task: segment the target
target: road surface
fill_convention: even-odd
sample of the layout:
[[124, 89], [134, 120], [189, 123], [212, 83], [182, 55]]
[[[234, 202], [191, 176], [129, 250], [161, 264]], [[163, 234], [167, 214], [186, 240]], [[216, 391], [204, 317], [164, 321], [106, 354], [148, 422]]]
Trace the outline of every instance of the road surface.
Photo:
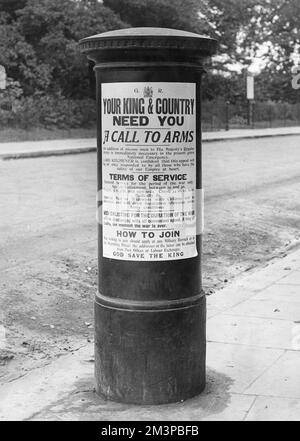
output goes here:
[[[96, 255], [96, 222], [95, 218], [96, 156], [93, 152], [79, 155], [0, 161], [0, 288], [1, 292], [0, 305], [0, 351], [0, 382], [10, 380], [43, 363], [48, 363], [56, 356], [75, 350], [93, 337], [93, 298], [96, 287], [97, 264]], [[203, 284], [208, 294], [228, 283], [240, 273], [264, 264], [270, 259], [281, 256], [300, 239], [300, 136], [232, 141], [203, 144], [203, 180], [205, 192], [205, 229], [203, 245]]]

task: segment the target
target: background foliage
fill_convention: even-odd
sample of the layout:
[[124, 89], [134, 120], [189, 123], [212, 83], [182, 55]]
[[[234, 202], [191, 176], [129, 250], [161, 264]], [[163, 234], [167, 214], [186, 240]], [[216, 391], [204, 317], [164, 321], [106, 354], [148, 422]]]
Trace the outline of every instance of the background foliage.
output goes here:
[[105, 0], [101, 1], [93, 0], [0, 0], [0, 64], [5, 66], [9, 80], [7, 90], [0, 93], [0, 124], [24, 127], [33, 126], [56, 127], [87, 127], [94, 124], [95, 116], [93, 97], [93, 75], [92, 66], [78, 50], [78, 40], [86, 36], [119, 28], [135, 26], [153, 26], [175, 28], [209, 35], [219, 40], [219, 51], [205, 80], [204, 101], [222, 99], [233, 104], [245, 98], [245, 70], [250, 66], [254, 56], [260, 56], [263, 67], [256, 79], [256, 96], [265, 101], [292, 103], [299, 101], [299, 92], [291, 88], [291, 70], [299, 53], [300, 37], [300, 0]]

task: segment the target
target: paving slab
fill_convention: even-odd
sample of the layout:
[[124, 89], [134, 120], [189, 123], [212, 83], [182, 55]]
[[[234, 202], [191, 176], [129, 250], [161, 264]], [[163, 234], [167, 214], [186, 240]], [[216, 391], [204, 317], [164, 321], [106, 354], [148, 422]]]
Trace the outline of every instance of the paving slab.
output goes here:
[[284, 258], [280, 261], [274, 261], [267, 264], [266, 268], [259, 270], [255, 269], [248, 274], [243, 276], [235, 283], [235, 287], [245, 288], [246, 287], [254, 291], [260, 291], [275, 283], [286, 283], [282, 281], [289, 273], [285, 268], [288, 266], [283, 262]]
[[231, 139], [237, 138], [241, 139], [254, 138], [266, 137], [279, 136], [296, 135], [300, 134], [300, 126], [296, 126], [292, 127], [282, 127], [274, 128], [252, 129], [232, 129], [227, 131], [211, 132], [203, 132], [203, 139], [206, 140]]
[[88, 152], [96, 150], [96, 139], [92, 138], [88, 138], [84, 139], [74, 139], [52, 140], [33, 141], [13, 142], [0, 143], [0, 157], [6, 159], [10, 159], [26, 157], [37, 157], [68, 154], [71, 153], [75, 154]]
[[287, 320], [296, 322], [298, 320], [300, 324], [300, 306], [299, 299], [298, 302], [291, 302], [293, 301], [286, 302], [284, 297], [280, 299], [278, 296], [278, 298], [269, 300], [263, 299], [253, 299], [245, 301], [238, 305], [234, 307], [230, 310], [230, 314], [253, 317], [257, 317], [275, 319]]
[[288, 351], [279, 359], [245, 391], [248, 394], [275, 396], [285, 398], [295, 398], [300, 399], [300, 351]]
[[26, 420], [52, 402], [60, 399], [61, 395], [71, 393], [74, 389], [74, 385], [79, 378], [82, 380], [91, 374], [91, 360], [93, 356], [93, 349], [91, 343], [68, 356], [62, 357], [45, 367], [40, 368], [33, 371], [12, 382], [0, 386], [0, 421], [22, 420]]
[[298, 285], [284, 284], [274, 284], [252, 296], [252, 300], [270, 300], [274, 301], [287, 302], [300, 303], [300, 288]]
[[75, 420], [80, 421], [84, 420], [93, 421], [136, 421], [140, 420], [145, 421], [228, 421], [243, 420], [249, 411], [256, 397], [248, 395], [234, 394], [229, 393], [228, 388], [230, 381], [227, 377], [208, 369], [207, 384], [205, 391], [199, 396], [189, 399], [184, 402], [157, 406], [145, 406], [127, 405], [104, 400], [91, 391], [92, 375], [87, 382], [79, 382], [76, 389], [72, 392], [61, 396], [61, 399], [45, 407], [38, 413], [31, 416], [29, 420], [40, 421], [57, 421]]
[[252, 407], [245, 420], [248, 421], [300, 421], [300, 400], [296, 399], [267, 397], [257, 397]]
[[[0, 143], [0, 158], [7, 159], [12, 159], [30, 157], [36, 157], [82, 153], [95, 151], [97, 142], [95, 138], [84, 138], [82, 139], [72, 139], [50, 140], [34, 141], [12, 142], [6, 142]], [[268, 128], [264, 129], [234, 129], [226, 131], [210, 132], [203, 132], [202, 137], [203, 142], [211, 142], [244, 139], [252, 139], [279, 136], [287, 136], [300, 135], [300, 125], [293, 127]]]
[[278, 283], [287, 284], [298, 285], [300, 288], [300, 271], [297, 270], [292, 272], [279, 280]]
[[244, 419], [252, 404], [255, 397], [236, 394], [230, 394], [230, 386], [234, 381], [225, 374], [208, 367], [207, 372], [207, 385], [205, 390], [201, 395], [181, 403], [159, 406], [138, 406], [121, 404], [107, 401], [96, 395], [94, 389], [93, 366], [93, 350], [92, 345], [87, 345], [72, 354], [61, 358], [46, 367], [38, 369], [12, 382], [0, 387], [0, 421], [19, 420], [86, 420], [109, 421], [148, 420], [191, 420], [195, 421], [204, 420], [239, 420]]
[[[94, 374], [93, 343], [86, 344], [70, 355], [62, 356], [49, 364], [22, 375], [0, 387], [0, 420], [26, 420], [45, 421], [49, 420], [124, 421], [136, 420], [149, 421], [200, 421], [285, 420], [300, 420], [300, 325], [296, 319], [299, 309], [298, 284], [281, 284], [277, 281], [283, 278], [289, 280], [298, 272], [295, 268], [300, 260], [300, 251], [296, 250], [287, 257], [276, 261], [267, 267], [246, 276], [241, 284], [239, 280], [208, 298], [207, 351], [207, 382], [205, 390], [201, 395], [179, 403], [161, 406], [134, 406], [107, 401], [95, 394], [94, 385]], [[43, 265], [37, 265], [37, 277], [43, 273]], [[262, 282], [260, 287], [254, 283], [258, 280]], [[274, 311], [275, 305], [280, 311]], [[63, 256], [69, 253], [61, 252]], [[290, 264], [290, 269], [284, 269]], [[87, 245], [87, 251], [91, 245]]]
[[232, 343], [244, 345], [251, 347], [271, 348], [280, 349], [293, 349], [293, 331], [295, 324], [291, 321], [252, 317], [245, 317], [226, 313], [222, 313], [215, 316], [208, 320], [207, 329], [207, 337], [209, 341], [223, 343]]
[[192, 399], [184, 403], [178, 403], [173, 405], [149, 407], [139, 406], [121, 406], [116, 403], [108, 403], [95, 396], [91, 397], [86, 394], [71, 396], [63, 400], [57, 406], [49, 407], [44, 411], [34, 416], [29, 420], [36, 421], [240, 421], [246, 418], [248, 412], [255, 398], [250, 396], [232, 394], [229, 401], [224, 400], [222, 396], [217, 397], [212, 397]]
[[229, 309], [254, 296], [257, 292], [252, 290], [241, 287], [230, 286], [216, 292], [213, 296], [208, 296], [207, 300], [208, 308], [209, 313], [210, 309], [218, 311], [223, 311]]
[[248, 346], [234, 344], [214, 343], [212, 342], [208, 344], [207, 351], [207, 365], [211, 368], [218, 372], [221, 372], [232, 380], [229, 389], [232, 392], [239, 393], [243, 393], [247, 387], [248, 387], [283, 355], [284, 351], [280, 350], [269, 349], [254, 347], [250, 351]]

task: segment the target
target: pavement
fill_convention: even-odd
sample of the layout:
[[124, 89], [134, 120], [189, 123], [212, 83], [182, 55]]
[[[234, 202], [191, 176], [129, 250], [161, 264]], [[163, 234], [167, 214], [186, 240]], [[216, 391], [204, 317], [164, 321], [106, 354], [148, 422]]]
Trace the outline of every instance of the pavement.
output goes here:
[[[68, 139], [58, 140], [36, 141], [10, 142], [0, 143], [0, 158], [5, 159], [11, 159], [31, 157], [39, 157], [56, 155], [75, 154], [96, 151], [96, 139], [92, 138], [88, 138], [86, 139]], [[285, 127], [277, 128], [255, 129], [238, 129], [226, 131], [212, 132], [204, 132], [202, 136], [203, 142], [213, 142], [237, 139], [252, 139], [279, 136], [300, 135], [300, 126], [296, 127]]]
[[[4, 159], [27, 155], [34, 158], [21, 161], [0, 161], [1, 215], [0, 238], [1, 245], [0, 260], [0, 323], [5, 322], [6, 329], [0, 326], [0, 339], [13, 343], [13, 359], [2, 366], [0, 357], [0, 374], [7, 369], [8, 380], [0, 386], [0, 420], [94, 420], [98, 421], [129, 420], [300, 420], [300, 305], [300, 251], [295, 249], [294, 242], [299, 243], [299, 136], [288, 136], [283, 141], [280, 135], [299, 134], [300, 128], [251, 131], [252, 138], [240, 141], [249, 131], [221, 132], [212, 136], [236, 138], [235, 142], [205, 144], [203, 150], [203, 165], [206, 194], [206, 229], [204, 237], [203, 272], [206, 291], [220, 284], [227, 286], [208, 297], [208, 322], [207, 387], [203, 394], [185, 402], [164, 406], [130, 406], [104, 401], [95, 395], [93, 383], [93, 356], [92, 329], [85, 324], [92, 321], [92, 301], [97, 279], [95, 212], [96, 153], [81, 155], [66, 155], [95, 150], [95, 140], [72, 140], [1, 144], [0, 149]], [[266, 268], [256, 269], [266, 264], [266, 259], [273, 259]], [[9, 148], [9, 157], [5, 156], [5, 148]], [[287, 254], [281, 260], [273, 257]], [[38, 159], [33, 156], [52, 156]], [[267, 138], [256, 141], [255, 137]]]
[[284, 258], [275, 259], [264, 268], [247, 272], [232, 283], [208, 297], [207, 348], [207, 387], [201, 395], [186, 401], [169, 405], [153, 406], [139, 406], [120, 404], [103, 400], [95, 394], [93, 376], [94, 362], [92, 342], [83, 345], [77, 350], [68, 355], [60, 357], [46, 366], [34, 370], [0, 387], [0, 420], [69, 420], [108, 421], [187, 420], [191, 421], [214, 420], [248, 421], [267, 420], [300, 420], [300, 250], [298, 246]]

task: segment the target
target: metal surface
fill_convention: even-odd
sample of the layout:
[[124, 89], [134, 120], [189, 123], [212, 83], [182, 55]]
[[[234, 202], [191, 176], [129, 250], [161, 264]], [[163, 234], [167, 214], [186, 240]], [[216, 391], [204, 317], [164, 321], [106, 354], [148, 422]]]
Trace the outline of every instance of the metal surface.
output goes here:
[[[201, 235], [197, 234], [195, 243], [197, 256], [175, 260], [145, 261], [122, 260], [104, 257], [103, 224], [99, 222], [99, 289], [95, 303], [95, 368], [97, 392], [109, 399], [129, 403], [157, 404], [180, 401], [200, 393], [205, 385], [205, 320], [206, 314], [205, 297], [201, 287]], [[81, 40], [81, 48], [96, 64], [98, 124], [98, 192], [103, 189], [103, 144], [102, 133], [105, 127], [101, 127], [102, 103], [101, 86], [109, 83], [140, 84], [144, 87], [149, 83], [175, 84], [184, 83], [195, 85], [196, 116], [196, 188], [201, 189], [201, 146], [200, 103], [202, 64], [203, 57], [210, 55], [215, 49], [215, 41], [205, 37], [174, 30], [138, 28], [111, 32]]]

